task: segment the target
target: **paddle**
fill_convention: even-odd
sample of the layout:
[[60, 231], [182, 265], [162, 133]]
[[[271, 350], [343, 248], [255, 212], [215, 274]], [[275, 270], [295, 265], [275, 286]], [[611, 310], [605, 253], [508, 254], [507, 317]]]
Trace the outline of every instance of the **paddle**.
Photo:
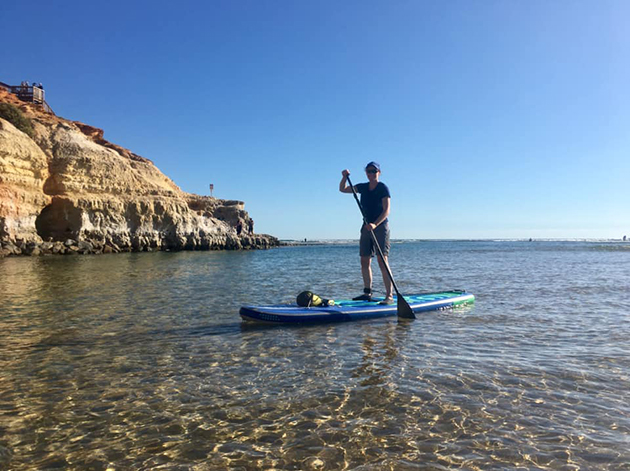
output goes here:
[[[397, 295], [397, 311], [398, 317], [408, 319], [414, 319], [416, 318], [410, 306], [398, 289], [395, 282], [391, 271], [385, 260], [379, 244], [373, 231], [369, 231], [372, 237], [373, 242], [377, 250], [378, 255], [386, 269], [388, 276], [392, 283]], [[352, 190], [353, 195], [355, 199], [363, 217], [364, 224], [368, 225], [366, 215], [349, 176], [346, 176], [347, 180]]]

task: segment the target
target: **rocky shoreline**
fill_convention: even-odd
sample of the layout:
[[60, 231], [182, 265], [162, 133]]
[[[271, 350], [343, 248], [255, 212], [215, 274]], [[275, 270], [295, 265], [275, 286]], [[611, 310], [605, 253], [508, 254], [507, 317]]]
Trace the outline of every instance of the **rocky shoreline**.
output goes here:
[[67, 120], [47, 112], [37, 105], [22, 102], [10, 93], [0, 90], [0, 257], [18, 255], [87, 254], [192, 250], [218, 250], [265, 249], [281, 245], [274, 236], [254, 233], [254, 224], [242, 201], [221, 199], [184, 192], [149, 160], [104, 139], [102, 130], [79, 122]]
[[94, 254], [106, 254], [132, 252], [145, 252], [195, 250], [237, 250], [268, 249], [280, 246], [280, 242], [274, 237], [266, 235], [241, 236], [240, 237], [228, 236], [220, 240], [205, 240], [198, 243], [192, 243], [181, 245], [169, 243], [160, 243], [156, 241], [145, 241], [135, 240], [130, 244], [119, 244], [101, 239], [94, 239], [55, 241], [51, 239], [43, 242], [37, 242], [21, 240], [0, 242], [0, 258], [8, 256], [83, 255]]

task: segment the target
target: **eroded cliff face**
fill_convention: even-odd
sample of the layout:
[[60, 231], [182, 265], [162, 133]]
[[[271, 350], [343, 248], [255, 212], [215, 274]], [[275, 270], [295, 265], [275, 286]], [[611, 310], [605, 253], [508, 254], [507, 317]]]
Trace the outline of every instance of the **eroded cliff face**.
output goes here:
[[14, 96], [0, 90], [0, 100], [14, 104], [32, 121], [34, 138], [20, 131], [7, 121], [0, 119], [0, 255], [24, 253], [89, 253], [152, 250], [267, 248], [279, 244], [273, 236], [255, 234], [250, 229], [251, 220], [242, 202], [224, 200], [185, 193], [148, 160], [105, 140], [102, 130], [77, 122], [71, 122], [44, 112], [34, 105], [22, 103]]

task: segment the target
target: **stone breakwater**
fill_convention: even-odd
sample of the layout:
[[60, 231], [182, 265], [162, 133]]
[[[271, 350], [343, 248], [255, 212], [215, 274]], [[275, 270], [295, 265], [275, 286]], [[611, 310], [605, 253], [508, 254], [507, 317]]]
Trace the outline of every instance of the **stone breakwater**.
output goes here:
[[0, 101], [14, 105], [31, 121], [33, 132], [31, 137], [0, 117], [0, 256], [21, 255], [115, 253], [134, 251], [249, 249], [279, 246], [279, 240], [272, 236], [254, 233], [252, 220], [241, 201], [218, 199], [184, 192], [149, 160], [103, 139], [103, 130], [81, 123], [69, 121], [47, 113], [35, 105], [23, 103], [10, 94], [0, 90]]

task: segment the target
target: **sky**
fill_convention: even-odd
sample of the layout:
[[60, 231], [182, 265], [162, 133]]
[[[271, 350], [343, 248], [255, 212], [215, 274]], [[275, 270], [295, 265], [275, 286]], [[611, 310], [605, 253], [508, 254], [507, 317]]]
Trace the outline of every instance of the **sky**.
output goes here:
[[630, 171], [630, 2], [623, 0], [412, 0], [326, 0], [310, 1], [268, 0], [55, 2], [37, 1], [0, 3], [0, 81], [15, 85], [24, 80], [44, 83], [47, 100], [57, 115], [104, 129], [105, 138], [151, 160], [185, 192], [208, 195], [212, 183], [215, 197], [241, 200], [255, 222], [255, 230], [285, 239], [357, 239], [362, 217], [351, 195], [338, 192], [342, 169], [350, 169], [353, 184], [366, 181], [364, 166], [373, 159], [382, 165], [381, 179], [391, 191], [390, 231], [394, 239], [617, 238], [630, 234], [629, 187]]

